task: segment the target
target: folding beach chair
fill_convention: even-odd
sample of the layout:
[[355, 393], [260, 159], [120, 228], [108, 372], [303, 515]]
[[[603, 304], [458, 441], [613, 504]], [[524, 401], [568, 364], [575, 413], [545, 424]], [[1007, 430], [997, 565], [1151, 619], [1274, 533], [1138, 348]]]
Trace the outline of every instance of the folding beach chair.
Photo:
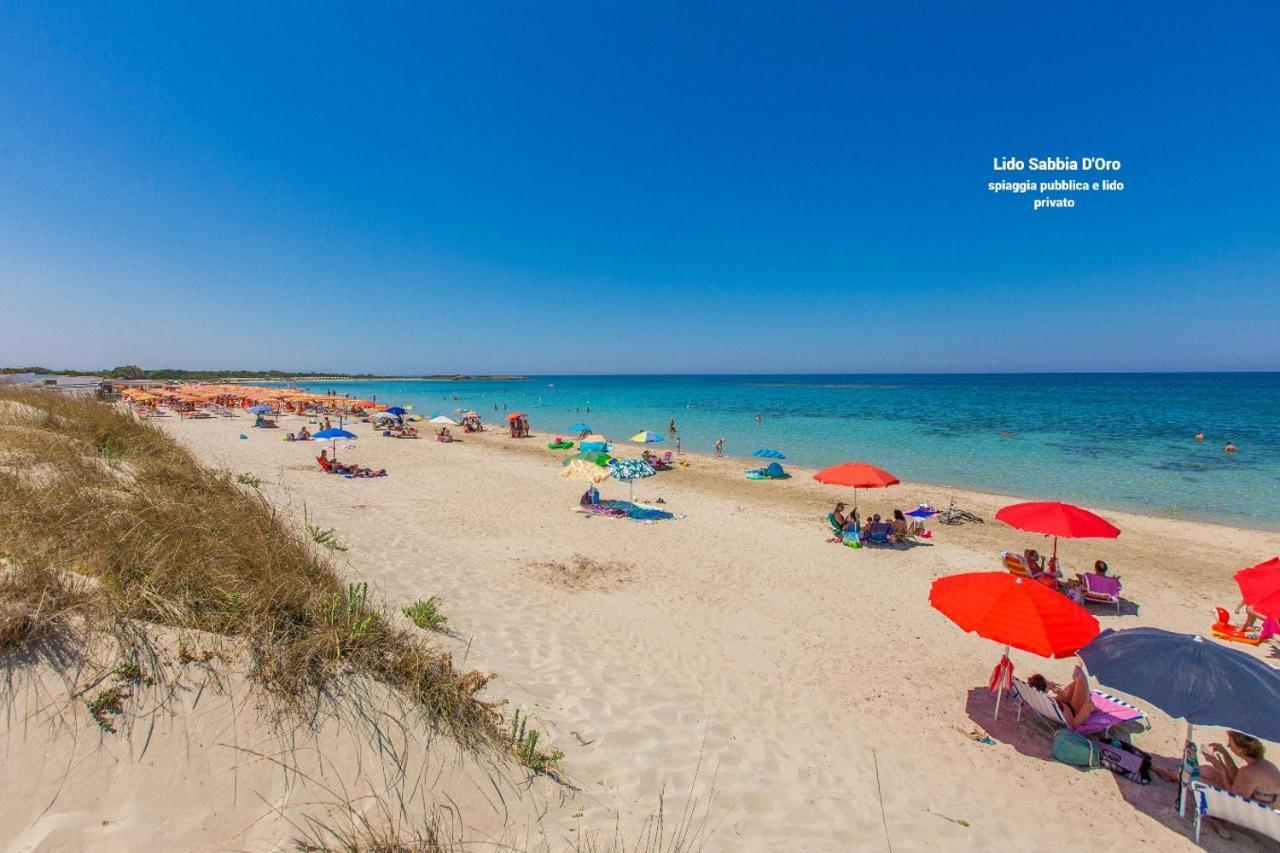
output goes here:
[[1198, 780], [1191, 783], [1192, 796], [1196, 807], [1195, 822], [1195, 841], [1199, 843], [1203, 817], [1214, 817], [1280, 841], [1280, 811], [1269, 805], [1250, 800]]
[[1100, 733], [1109, 737], [1112, 729], [1127, 724], [1137, 724], [1143, 731], [1150, 728], [1149, 720], [1142, 710], [1111, 695], [1097, 690], [1091, 690], [1091, 700], [1096, 709], [1079, 727], [1071, 727], [1058, 703], [1051, 695], [1032, 688], [1018, 678], [1013, 678], [1012, 683], [1019, 702], [1017, 720], [1021, 719], [1023, 707], [1028, 706], [1050, 724], [1069, 728], [1085, 736]]
[[1000, 554], [1001, 562], [1009, 572], [1015, 575], [1028, 578], [1033, 578], [1034, 576], [1029, 568], [1023, 555], [1005, 551]]
[[1114, 606], [1118, 615], [1120, 611], [1120, 594], [1122, 586], [1119, 578], [1091, 573], [1077, 575], [1082, 582], [1082, 594], [1085, 602], [1089, 602]]

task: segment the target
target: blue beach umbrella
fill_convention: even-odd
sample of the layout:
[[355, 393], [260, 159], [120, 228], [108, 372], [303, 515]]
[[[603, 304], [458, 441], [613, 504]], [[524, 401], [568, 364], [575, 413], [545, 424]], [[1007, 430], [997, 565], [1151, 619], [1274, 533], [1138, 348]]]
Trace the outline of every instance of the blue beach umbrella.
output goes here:
[[774, 459], [785, 459], [786, 457], [780, 452], [776, 450], [767, 448], [762, 448], [754, 451], [752, 455], [756, 457]]
[[393, 406], [385, 410], [386, 413], [391, 414], [397, 416], [401, 416], [405, 415], [408, 411], [404, 408], [399, 406]]
[[587, 432], [589, 433], [593, 430], [590, 426], [583, 423], [578, 423], [571, 426], [567, 431], [574, 433]]
[[274, 409], [270, 405], [260, 404], [248, 408], [247, 411], [254, 414], [265, 414], [274, 412]]
[[[1170, 716], [1187, 720], [1185, 756], [1194, 756], [1193, 725], [1205, 725], [1234, 729], [1265, 740], [1280, 742], [1280, 670], [1244, 652], [1196, 636], [1147, 627], [1120, 630], [1106, 629], [1078, 652], [1090, 674], [1102, 684], [1152, 703]], [[1179, 808], [1183, 803], [1180, 771]]]
[[646, 431], [641, 431], [630, 438], [630, 441], [637, 443], [658, 443], [664, 441], [664, 437], [654, 432]]
[[336, 428], [326, 429], [313, 434], [313, 439], [326, 440], [332, 440], [333, 457], [336, 462], [336, 441], [339, 439], [357, 439], [356, 435], [343, 429]]
[[642, 460], [635, 459], [621, 460], [615, 459], [610, 462], [608, 466], [613, 478], [629, 483], [631, 499], [634, 499], [634, 481], [654, 475], [656, 471], [652, 466]]

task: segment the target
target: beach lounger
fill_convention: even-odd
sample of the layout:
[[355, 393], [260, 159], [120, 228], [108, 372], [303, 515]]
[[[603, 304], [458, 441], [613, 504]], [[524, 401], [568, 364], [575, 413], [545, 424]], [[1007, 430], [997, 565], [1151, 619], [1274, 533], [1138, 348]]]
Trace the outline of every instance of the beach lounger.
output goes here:
[[1024, 555], [1003, 551], [1000, 556], [1002, 563], [1009, 572], [1020, 577], [1033, 578], [1035, 577], [1027, 564]]
[[829, 513], [826, 518], [829, 524], [833, 536], [839, 539], [843, 539], [844, 535], [843, 527], [837, 522], [833, 513]]
[[1119, 578], [1091, 573], [1077, 575], [1082, 584], [1081, 593], [1085, 602], [1089, 602], [1114, 606], [1118, 615], [1120, 611], [1120, 594], [1122, 586]]
[[1195, 842], [1200, 843], [1202, 817], [1213, 817], [1250, 830], [1280, 841], [1280, 812], [1275, 807], [1239, 796], [1201, 781], [1195, 781], [1190, 784], [1195, 808]]
[[1012, 681], [1018, 704], [1017, 720], [1021, 719], [1023, 707], [1028, 706], [1047, 722], [1071, 729], [1082, 735], [1101, 734], [1109, 737], [1112, 729], [1128, 724], [1146, 731], [1149, 727], [1149, 721], [1145, 713], [1136, 707], [1106, 693], [1096, 690], [1091, 691], [1091, 701], [1097, 709], [1078, 727], [1072, 727], [1066, 719], [1059, 704], [1050, 694], [1040, 692], [1015, 677]]

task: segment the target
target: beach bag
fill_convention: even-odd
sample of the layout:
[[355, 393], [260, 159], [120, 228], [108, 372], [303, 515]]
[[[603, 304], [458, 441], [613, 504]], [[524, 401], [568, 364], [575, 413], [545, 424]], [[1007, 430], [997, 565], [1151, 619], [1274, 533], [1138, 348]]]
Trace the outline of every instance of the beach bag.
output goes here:
[[1113, 772], [1140, 784], [1148, 784], [1150, 780], [1151, 756], [1133, 745], [1118, 739], [1102, 739], [1099, 744], [1102, 765]]
[[1096, 744], [1086, 737], [1069, 729], [1061, 729], [1055, 734], [1052, 749], [1053, 757], [1060, 762], [1078, 767], [1091, 768], [1101, 766], [1099, 751]]

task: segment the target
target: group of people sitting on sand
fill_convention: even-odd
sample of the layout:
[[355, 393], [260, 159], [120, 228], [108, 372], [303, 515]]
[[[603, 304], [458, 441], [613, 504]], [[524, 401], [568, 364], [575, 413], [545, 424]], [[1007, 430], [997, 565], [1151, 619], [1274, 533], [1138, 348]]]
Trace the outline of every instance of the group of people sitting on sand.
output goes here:
[[344, 465], [336, 459], [329, 459], [327, 450], [322, 450], [316, 461], [325, 472], [339, 474], [350, 477], [361, 478], [381, 477], [387, 475], [386, 469], [374, 470], [370, 468], [353, 465]]
[[297, 433], [290, 432], [285, 434], [284, 439], [286, 441], [304, 441], [311, 440], [312, 435], [304, 425]]
[[415, 439], [420, 437], [416, 427], [406, 425], [400, 422], [395, 422], [384, 431], [384, 435], [395, 438], [411, 438]]
[[530, 437], [529, 424], [527, 418], [523, 417], [516, 417], [509, 420], [510, 436], [516, 438]]
[[[1241, 797], [1267, 805], [1275, 805], [1280, 799], [1280, 768], [1265, 758], [1265, 747], [1259, 740], [1241, 732], [1228, 731], [1227, 744], [1213, 743], [1204, 748], [1204, 755], [1209, 763], [1199, 767], [1199, 776], [1203, 781]], [[1028, 686], [1049, 696], [1059, 705], [1064, 717], [1073, 728], [1080, 727], [1096, 709], [1087, 677], [1078, 664], [1073, 672], [1071, 682], [1065, 686], [1052, 683], [1042, 674], [1034, 674], [1027, 681]], [[1152, 771], [1171, 782], [1178, 782], [1178, 773], [1152, 766]], [[1240, 759], [1239, 765], [1232, 754]]]
[[870, 544], [896, 544], [919, 535], [925, 529], [920, 521], [908, 521], [901, 509], [894, 509], [892, 519], [884, 519], [878, 514], [872, 514], [861, 520], [856, 509], [849, 513], [845, 513], [846, 504], [841, 502], [836, 504], [831, 516], [832, 525], [842, 532], [843, 538], [847, 541], [851, 539]]
[[447, 443], [454, 441], [454, 437], [447, 426], [444, 426], [435, 432], [435, 437], [438, 442]]

